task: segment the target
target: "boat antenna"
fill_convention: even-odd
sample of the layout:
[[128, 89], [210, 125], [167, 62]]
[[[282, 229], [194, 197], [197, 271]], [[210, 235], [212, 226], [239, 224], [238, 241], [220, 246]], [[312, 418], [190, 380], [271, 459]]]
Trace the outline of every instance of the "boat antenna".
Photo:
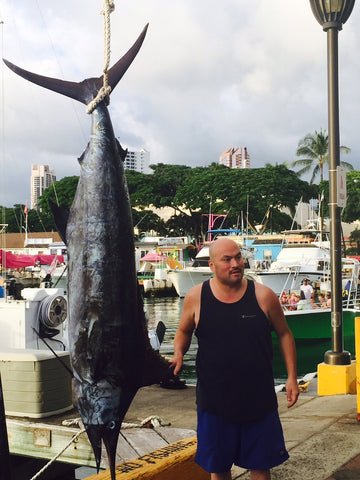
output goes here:
[[246, 218], [247, 222], [246, 223], [246, 235], [248, 235], [248, 229], [249, 223], [248, 225], [249, 211], [249, 195], [247, 195], [247, 205]]
[[231, 207], [230, 207], [223, 219], [221, 223], [219, 228], [221, 229], [222, 228], [227, 217], [231, 209]]

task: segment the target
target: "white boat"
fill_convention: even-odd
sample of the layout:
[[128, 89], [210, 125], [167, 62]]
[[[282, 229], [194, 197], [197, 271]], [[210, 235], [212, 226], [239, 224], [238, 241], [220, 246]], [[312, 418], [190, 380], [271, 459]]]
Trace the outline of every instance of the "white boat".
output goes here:
[[[330, 244], [328, 240], [321, 240], [317, 234], [325, 235], [323, 232], [307, 230], [306, 231], [292, 231], [293, 237], [288, 237], [283, 246], [276, 259], [267, 270], [256, 270], [254, 277], [255, 280], [271, 288], [279, 297], [283, 290], [288, 291], [299, 291], [305, 277], [309, 282], [320, 290], [325, 292], [330, 290]], [[351, 276], [358, 277], [359, 271], [358, 262], [354, 262], [352, 259], [344, 258], [342, 260], [343, 271], [342, 276], [343, 289]], [[352, 283], [352, 291], [356, 290], [358, 284]], [[293, 235], [297, 232], [297, 236]]]
[[[208, 264], [209, 258], [209, 246], [205, 245], [196, 256], [193, 265], [188, 267], [171, 269], [167, 273], [177, 293], [181, 298], [185, 296], [188, 291], [194, 286], [203, 282], [213, 277], [213, 273]], [[245, 273], [253, 271], [254, 267], [253, 253], [245, 247], [241, 246], [241, 250], [245, 263]]]

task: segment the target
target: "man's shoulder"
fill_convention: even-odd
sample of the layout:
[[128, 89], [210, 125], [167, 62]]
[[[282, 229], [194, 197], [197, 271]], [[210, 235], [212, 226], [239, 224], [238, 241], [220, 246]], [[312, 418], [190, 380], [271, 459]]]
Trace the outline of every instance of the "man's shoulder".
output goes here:
[[258, 299], [259, 296], [272, 299], [277, 298], [277, 296], [275, 292], [269, 287], [259, 282], [253, 281], [255, 288], [255, 293]]
[[189, 290], [186, 295], [185, 298], [190, 299], [195, 299], [200, 298], [202, 289], [203, 283], [196, 285]]

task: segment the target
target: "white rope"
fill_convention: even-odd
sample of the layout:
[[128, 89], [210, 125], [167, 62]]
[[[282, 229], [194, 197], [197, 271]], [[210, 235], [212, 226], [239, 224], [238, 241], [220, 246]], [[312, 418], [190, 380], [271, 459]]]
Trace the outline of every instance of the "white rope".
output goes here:
[[133, 423], [126, 423], [122, 422], [121, 429], [136, 428], [147, 428], [163, 426], [168, 426], [172, 424], [170, 423], [165, 423], [160, 417], [156, 416], [150, 416], [142, 420], [139, 424]]
[[41, 476], [43, 472], [53, 464], [65, 451], [72, 443], [76, 441], [81, 434], [85, 432], [85, 428], [81, 430], [75, 435], [72, 438], [64, 448], [52, 459], [34, 476], [29, 480], [35, 480]]
[[110, 62], [110, 56], [111, 52], [110, 45], [111, 34], [110, 27], [110, 14], [114, 11], [115, 7], [113, 0], [104, 0], [103, 10], [100, 12], [104, 17], [104, 58], [103, 81], [103, 85], [98, 92], [97, 96], [87, 105], [87, 113], [91, 114], [100, 102], [104, 100], [111, 92], [111, 88], [108, 84], [108, 70]]

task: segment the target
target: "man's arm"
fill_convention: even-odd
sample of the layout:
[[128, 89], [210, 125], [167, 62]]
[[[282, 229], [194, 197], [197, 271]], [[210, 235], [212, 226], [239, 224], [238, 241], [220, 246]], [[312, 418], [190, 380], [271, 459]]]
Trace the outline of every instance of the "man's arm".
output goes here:
[[288, 407], [290, 407], [294, 405], [298, 399], [299, 391], [297, 380], [296, 359], [296, 348], [294, 338], [292, 333], [288, 326], [281, 304], [276, 294], [270, 289], [260, 284], [256, 284], [257, 297], [259, 304], [271, 322], [278, 337], [280, 350], [287, 370], [288, 378], [286, 384]]
[[199, 302], [200, 295], [199, 288], [201, 286], [196, 286], [188, 292], [184, 299], [183, 308], [179, 325], [174, 340], [174, 355], [169, 361], [174, 370], [175, 375], [179, 374], [183, 365], [183, 357], [188, 350], [190, 345], [193, 332], [196, 326], [195, 320], [196, 320], [197, 307]]

